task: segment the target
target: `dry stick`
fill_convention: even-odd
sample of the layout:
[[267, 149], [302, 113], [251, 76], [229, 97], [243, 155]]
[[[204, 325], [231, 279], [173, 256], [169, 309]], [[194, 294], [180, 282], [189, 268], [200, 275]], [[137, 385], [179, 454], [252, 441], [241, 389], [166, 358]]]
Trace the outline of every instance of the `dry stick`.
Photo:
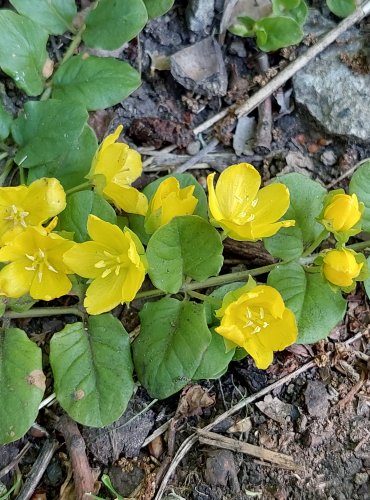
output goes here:
[[368, 157], [355, 165], [349, 169], [339, 177], [327, 185], [327, 189], [331, 189], [332, 187], [351, 175], [357, 169], [363, 164], [369, 161]]
[[20, 461], [32, 445], [30, 442], [27, 442], [20, 452], [19, 452], [11, 462], [0, 471], [0, 479], [9, 473]]
[[329, 32], [316, 44], [311, 47], [303, 54], [283, 70], [274, 78], [258, 91], [244, 103], [236, 108], [232, 106], [220, 112], [197, 127], [192, 132], [196, 135], [206, 130], [219, 121], [227, 116], [231, 110], [238, 116], [243, 116], [248, 114], [264, 101], [270, 95], [289, 80], [292, 76], [333, 42], [343, 33], [349, 28], [357, 22], [361, 20], [370, 13], [370, 0], [368, 0], [340, 23], [335, 28]]
[[[243, 408], [247, 405], [261, 398], [277, 388], [282, 386], [294, 378], [308, 370], [316, 366], [314, 359], [301, 367], [294, 372], [285, 376], [258, 392], [240, 401], [236, 405], [217, 417], [214, 421], [203, 428], [202, 431], [211, 431], [216, 425]], [[182, 444], [179, 448], [167, 472], [164, 477], [160, 487], [154, 500], [159, 500], [161, 499], [169, 480], [176, 468], [186, 454], [198, 440], [198, 435], [193, 432]], [[345, 345], [349, 345], [362, 337], [364, 334], [360, 332], [343, 344]]]
[[85, 443], [80, 433], [76, 423], [66, 415], [63, 415], [58, 422], [57, 429], [63, 434], [72, 465], [75, 488], [75, 496], [76, 500], [84, 500], [88, 498], [87, 494], [90, 494], [94, 492], [94, 481], [86, 454], [86, 448]]
[[304, 467], [296, 463], [292, 457], [257, 446], [220, 435], [214, 432], [207, 432], [202, 429], [198, 429], [197, 431], [200, 443], [237, 452], [246, 454], [262, 460], [266, 460], [283, 468], [298, 471], [304, 471]]
[[[257, 154], [266, 154], [271, 151], [272, 133], [272, 109], [271, 96], [269, 96], [258, 106], [258, 115], [259, 115], [256, 135], [255, 146], [254, 148]], [[260, 71], [265, 76], [269, 68], [268, 54], [264, 53], [260, 53], [257, 58], [258, 64]]]
[[215, 138], [210, 141], [210, 143], [203, 148], [199, 152], [184, 163], [173, 170], [173, 173], [183, 173], [204, 158], [204, 156], [213, 151], [216, 146], [218, 145], [219, 141], [219, 140]]
[[17, 497], [17, 500], [29, 500], [32, 496], [45, 471], [51, 460], [55, 452], [59, 445], [58, 441], [54, 440], [46, 440], [43, 446], [39, 455], [34, 463], [30, 472], [26, 480], [22, 489]]

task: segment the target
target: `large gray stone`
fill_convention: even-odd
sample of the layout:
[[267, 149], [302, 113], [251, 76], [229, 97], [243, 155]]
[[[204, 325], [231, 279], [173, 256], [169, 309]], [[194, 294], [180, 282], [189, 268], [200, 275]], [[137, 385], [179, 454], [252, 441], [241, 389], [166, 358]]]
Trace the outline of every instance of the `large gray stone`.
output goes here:
[[190, 30], [197, 33], [208, 33], [213, 20], [214, 15], [215, 1], [213, 0], [190, 0], [186, 9], [186, 18], [187, 24]]
[[366, 141], [370, 140], [370, 75], [355, 72], [340, 60], [340, 55], [345, 54], [352, 58], [361, 50], [364, 38], [356, 31], [352, 31], [347, 43], [332, 46], [327, 49], [319, 56], [296, 74], [293, 79], [293, 84], [296, 102], [303, 107], [331, 134], [345, 136]]

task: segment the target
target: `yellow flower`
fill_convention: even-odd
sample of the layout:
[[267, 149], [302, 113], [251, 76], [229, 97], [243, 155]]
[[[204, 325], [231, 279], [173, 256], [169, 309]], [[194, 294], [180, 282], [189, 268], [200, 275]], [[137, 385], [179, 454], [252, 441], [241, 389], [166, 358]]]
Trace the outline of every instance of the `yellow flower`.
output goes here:
[[119, 208], [128, 213], [133, 213], [143, 215], [147, 212], [148, 204], [146, 196], [130, 185], [142, 174], [142, 163], [140, 154], [132, 149], [126, 144], [116, 142], [123, 128], [120, 124], [113, 134], [107, 136], [100, 146], [93, 160], [90, 172], [87, 177], [93, 181], [96, 191], [111, 201]]
[[[343, 190], [337, 190], [328, 194], [327, 200], [323, 212], [321, 219], [321, 222], [329, 232], [340, 233], [350, 232], [348, 237], [359, 232], [359, 228], [353, 228], [361, 219], [363, 208], [363, 204], [358, 202], [356, 194], [349, 195], [345, 194]], [[349, 231], [355, 229], [355, 232]]]
[[179, 182], [175, 177], [167, 177], [158, 187], [150, 202], [148, 212], [145, 221], [145, 229], [148, 234], [152, 234], [159, 227], [168, 223], [176, 216], [192, 215], [198, 202], [197, 198], [193, 194], [195, 186], [191, 185], [181, 189]]
[[221, 325], [215, 328], [216, 332], [233, 344], [244, 348], [253, 358], [258, 368], [265, 369], [270, 365], [273, 359], [273, 352], [282, 350], [296, 341], [297, 335], [297, 327], [295, 317], [292, 311], [285, 307], [284, 301], [277, 290], [267, 285], [254, 286], [256, 282], [252, 280], [243, 287], [228, 293], [224, 298], [222, 306], [216, 313], [217, 317], [221, 318]]
[[276, 234], [280, 228], [294, 226], [295, 220], [278, 221], [288, 209], [290, 202], [289, 188], [280, 183], [271, 184], [259, 190], [261, 182], [261, 176], [252, 165], [245, 163], [229, 166], [221, 174], [214, 189], [214, 173], [209, 175], [207, 180], [209, 195], [209, 206], [213, 224], [222, 227], [228, 236], [236, 240], [245, 240], [254, 241]]
[[29, 226], [39, 226], [65, 209], [66, 203], [66, 198], [64, 190], [62, 186], [58, 180], [54, 178], [42, 178], [35, 181], [28, 186], [4, 187], [0, 187], [0, 242], [3, 243], [10, 240], [23, 231]]
[[88, 313], [94, 315], [109, 311], [119, 304], [132, 301], [140, 288], [146, 274], [146, 261], [143, 248], [137, 236], [127, 228], [122, 231], [119, 227], [104, 221], [93, 215], [89, 215], [87, 227], [90, 238], [94, 240], [78, 244], [64, 255], [65, 262], [73, 271], [83, 277], [92, 279], [92, 283], [88, 287], [84, 304]]
[[362, 254], [356, 254], [354, 251], [343, 248], [339, 249], [331, 250], [325, 253], [323, 257], [323, 265], [322, 270], [325, 277], [329, 282], [340, 287], [351, 287], [355, 284], [356, 278], [359, 278], [364, 266], [363, 258]]
[[9, 297], [17, 298], [29, 293], [33, 299], [48, 301], [60, 297], [68, 293], [73, 285], [66, 275], [73, 273], [63, 261], [63, 254], [75, 245], [74, 241], [67, 240], [58, 235], [36, 227], [27, 227], [24, 231], [6, 244], [0, 251], [0, 262], [10, 262], [0, 272], [0, 286], [2, 293]]

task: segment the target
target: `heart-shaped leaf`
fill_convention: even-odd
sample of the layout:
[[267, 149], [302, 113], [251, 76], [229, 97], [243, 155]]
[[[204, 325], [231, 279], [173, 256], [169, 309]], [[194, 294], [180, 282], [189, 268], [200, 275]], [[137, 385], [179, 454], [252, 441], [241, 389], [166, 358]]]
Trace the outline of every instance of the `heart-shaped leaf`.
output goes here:
[[163, 399], [177, 392], [190, 382], [201, 362], [204, 353], [211, 341], [211, 334], [207, 326], [203, 304], [186, 301], [181, 302], [172, 298], [165, 298], [156, 302], [146, 303], [140, 314], [141, 324], [140, 333], [133, 344], [133, 356], [135, 368], [140, 381], [153, 398]]
[[147, 10], [149, 19], [152, 19], [161, 16], [171, 9], [174, 3], [174, 0], [144, 0], [145, 5]]
[[293, 18], [282, 16], [274, 16], [260, 19], [255, 23], [254, 28], [256, 35], [258, 48], [266, 52], [275, 51], [281, 48], [297, 44], [303, 39], [304, 34], [299, 24]]
[[331, 330], [343, 319], [346, 309], [346, 302], [342, 296], [340, 290], [335, 293], [328, 283], [324, 281], [320, 273], [313, 273], [307, 272], [297, 262], [279, 266], [269, 273], [268, 284], [276, 288], [281, 294], [287, 307], [291, 309], [296, 316], [298, 327], [298, 343], [307, 344], [316, 342], [327, 337]]
[[355, 193], [358, 197], [360, 201], [364, 203], [365, 207], [364, 212], [362, 216], [362, 229], [370, 233], [370, 158], [360, 165], [352, 176], [349, 187], [349, 190], [351, 194]]
[[10, 2], [16, 9], [19, 13], [39, 24], [49, 33], [52, 34], [60, 35], [68, 31], [73, 31], [73, 27], [72, 22], [77, 12], [76, 4], [74, 0], [10, 0]]
[[236, 349], [232, 349], [227, 352], [226, 351], [225, 343], [223, 337], [217, 333], [212, 328], [211, 333], [211, 341], [204, 353], [201, 361], [193, 377], [193, 380], [212, 379], [217, 379], [226, 371], [230, 362], [233, 358]]
[[198, 216], [175, 217], [172, 221], [158, 229], [150, 239], [147, 247], [148, 273], [155, 287], [168, 293], [175, 293], [179, 291], [186, 276], [190, 276], [193, 280], [202, 281], [219, 273], [223, 262], [222, 253], [223, 249], [221, 238], [217, 230], [206, 221]]
[[54, 335], [50, 344], [50, 362], [54, 377], [56, 397], [63, 408], [72, 418], [81, 424], [96, 427], [106, 426], [119, 418], [125, 410], [133, 391], [132, 366], [129, 337], [119, 320], [108, 314], [89, 317], [87, 328], [81, 323], [68, 324], [61, 332]]
[[44, 79], [42, 73], [44, 65], [47, 59], [46, 45], [48, 38], [48, 33], [38, 24], [31, 20], [12, 11], [4, 9], [0, 11], [0, 67], [5, 73], [13, 78], [17, 86], [31, 96], [37, 96], [43, 91], [44, 85]]
[[144, 27], [148, 19], [147, 10], [143, 0], [114, 0], [100, 0], [95, 7], [89, 14], [86, 19], [86, 29], [83, 34], [82, 38], [86, 45], [93, 48], [99, 48], [109, 50], [119, 49], [124, 43], [134, 38]]
[[60, 99], [73, 99], [86, 106], [89, 111], [93, 110], [102, 109], [115, 105], [127, 97], [139, 87], [141, 82], [139, 73], [131, 66], [127, 63], [110, 57], [105, 58], [85, 55], [79, 55], [71, 58], [57, 70], [53, 78], [53, 97]]
[[10, 128], [12, 121], [12, 115], [6, 111], [0, 100], [0, 139], [1, 141], [7, 138], [10, 132]]
[[288, 187], [290, 194], [290, 206], [283, 219], [295, 219], [295, 227], [283, 228], [275, 235], [264, 240], [264, 244], [269, 253], [276, 257], [287, 260], [299, 257], [303, 252], [319, 235], [322, 232], [323, 228], [316, 220], [322, 209], [324, 196], [326, 195], [326, 190], [318, 183], [301, 174], [293, 173], [278, 177], [276, 182], [281, 182]]
[[350, 15], [356, 8], [356, 0], [326, 0], [327, 5], [328, 7], [331, 11], [332, 12], [339, 17], [346, 17]]
[[24, 331], [17, 328], [9, 328], [0, 332], [0, 443], [5, 444], [21, 438], [28, 430], [34, 422], [38, 413], [38, 408], [43, 396], [45, 388], [45, 377], [42, 371], [42, 356], [41, 349], [29, 339]]

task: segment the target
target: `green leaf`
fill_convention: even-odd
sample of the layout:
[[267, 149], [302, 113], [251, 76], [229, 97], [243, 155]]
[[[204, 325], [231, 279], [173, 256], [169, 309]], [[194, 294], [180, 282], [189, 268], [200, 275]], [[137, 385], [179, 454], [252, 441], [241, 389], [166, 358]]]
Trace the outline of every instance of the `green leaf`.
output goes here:
[[146, 253], [149, 267], [148, 274], [154, 286], [168, 293], [176, 293], [180, 290], [185, 276], [189, 276], [197, 281], [202, 281], [219, 273], [223, 262], [222, 252], [223, 248], [221, 238], [217, 230], [206, 221], [198, 216], [183, 216], [175, 218], [169, 223], [159, 228], [153, 235], [149, 241]]
[[0, 10], [0, 67], [6, 74], [13, 78], [18, 88], [22, 89], [30, 96], [37, 96], [43, 91], [44, 85], [44, 79], [42, 75], [42, 71], [47, 58], [46, 45], [48, 38], [48, 34], [41, 26], [29, 19], [8, 10]]
[[168, 397], [181, 389], [190, 382], [201, 362], [204, 353], [211, 341], [211, 334], [206, 323], [204, 305], [186, 301], [181, 302], [172, 298], [164, 298], [157, 302], [146, 303], [140, 313], [141, 324], [140, 333], [133, 344], [133, 353], [134, 365], [140, 381], [148, 391], [151, 397], [161, 399]]
[[232, 282], [234, 283], [227, 284], [215, 289], [209, 295], [210, 298], [219, 300], [219, 306], [210, 302], [205, 301], [204, 303], [206, 312], [207, 324], [210, 325], [218, 325], [220, 321], [215, 315], [215, 311], [222, 306], [223, 299], [228, 292], [233, 291], [244, 286], [247, 282]]
[[[195, 186], [193, 194], [198, 200], [198, 203], [193, 214], [208, 220], [208, 201], [204, 190], [192, 174], [186, 173], [182, 174], [174, 174], [165, 176], [158, 179], [147, 185], [142, 191], [150, 202], [155, 192], [160, 184], [169, 177], [174, 177], [178, 180], [181, 189], [191, 185]], [[147, 244], [151, 236], [146, 233], [144, 226], [145, 217], [133, 214], [129, 214], [129, 219], [130, 227], [139, 237], [143, 244]]]
[[339, 17], [346, 17], [353, 13], [356, 8], [356, 0], [326, 0], [327, 5], [331, 12], [332, 12]]
[[28, 184], [37, 179], [44, 177], [55, 177], [61, 182], [65, 190], [68, 190], [87, 181], [86, 176], [90, 170], [93, 157], [98, 148], [98, 143], [94, 131], [86, 124], [81, 134], [74, 143], [71, 143], [59, 157], [54, 161], [41, 165], [29, 169], [27, 179]]
[[7, 305], [9, 309], [15, 312], [24, 312], [30, 310], [37, 301], [37, 300], [32, 299], [29, 295], [25, 295], [19, 298], [8, 298], [7, 301]]
[[21, 164], [25, 168], [30, 168], [52, 162], [60, 161], [64, 157], [71, 147], [71, 144], [75, 144], [80, 137], [88, 117], [85, 107], [74, 102], [57, 100], [52, 99], [44, 102], [31, 101], [27, 102], [24, 107], [24, 112], [12, 123], [12, 134], [15, 141], [20, 147], [16, 155], [15, 160], [17, 164]]
[[236, 21], [233, 25], [228, 28], [228, 31], [235, 35], [245, 37], [250, 37], [255, 35], [254, 29], [256, 21], [252, 18], [247, 16], [241, 16], [243, 17], [238, 17]]
[[298, 343], [307, 344], [316, 342], [327, 337], [331, 330], [343, 319], [346, 309], [346, 303], [339, 290], [335, 293], [328, 283], [324, 281], [320, 273], [313, 273], [305, 272], [302, 266], [297, 263], [289, 263], [289, 264], [278, 266], [268, 275], [268, 284], [276, 288], [281, 294], [287, 307], [291, 309], [296, 316], [298, 327]]
[[82, 39], [88, 47], [112, 50], [119, 48], [125, 43], [134, 38], [144, 27], [148, 19], [147, 8], [142, 0], [114, 0], [100, 0], [97, 4], [96, 8], [90, 12], [86, 19], [86, 29], [82, 35]]
[[144, 0], [144, 3], [146, 7], [149, 19], [152, 19], [161, 16], [167, 12], [171, 9], [174, 3], [174, 0]]
[[256, 35], [258, 48], [266, 52], [275, 51], [281, 48], [297, 44], [303, 39], [304, 34], [299, 24], [293, 19], [289, 17], [279, 16], [272, 17], [267, 17], [256, 21], [254, 28]]
[[298, 24], [302, 26], [307, 18], [308, 12], [308, 8], [306, 2], [303, 0], [272, 0], [273, 10], [273, 14], [279, 16], [286, 16], [290, 17], [295, 20]]
[[322, 232], [323, 228], [315, 219], [321, 212], [326, 191], [320, 184], [303, 175], [296, 173], [292, 173], [278, 177], [276, 181], [284, 184], [288, 187], [290, 194], [290, 206], [283, 219], [293, 219], [297, 222], [294, 227], [286, 228], [282, 228], [277, 234], [272, 237], [264, 239], [264, 244], [267, 250], [271, 255], [285, 260], [289, 260], [300, 256], [303, 252], [319, 235]]
[[38, 408], [43, 396], [45, 388], [45, 377], [42, 371], [42, 356], [41, 349], [29, 339], [24, 331], [17, 328], [9, 328], [0, 332], [0, 443], [4, 444], [15, 441], [23, 436], [35, 421], [38, 413]]
[[13, 119], [11, 114], [6, 111], [0, 100], [0, 141], [2, 141], [8, 137], [10, 132], [10, 127]]
[[352, 176], [349, 186], [349, 191], [351, 194], [355, 193], [358, 197], [360, 201], [364, 203], [365, 207], [364, 212], [362, 216], [362, 229], [365, 231], [370, 232], [370, 159], [368, 159], [358, 167], [358, 168]]
[[[370, 277], [364, 281], [364, 285], [366, 293], [369, 299], [370, 297]], [[368, 269], [370, 269], [370, 255], [367, 259]]]
[[59, 99], [73, 99], [82, 104], [90, 111], [110, 107], [122, 101], [139, 87], [141, 82], [139, 73], [131, 66], [127, 63], [110, 57], [96, 57], [83, 54], [75, 56], [70, 59], [58, 69], [53, 78], [53, 97]]
[[73, 31], [72, 21], [77, 13], [76, 5], [74, 0], [10, 0], [10, 3], [15, 7], [17, 11], [33, 21], [39, 24], [50, 34], [60, 35], [68, 31]]
[[211, 332], [211, 341], [204, 353], [201, 362], [196, 371], [193, 377], [193, 380], [209, 379], [218, 379], [226, 370], [235, 353], [235, 349], [232, 349], [227, 352], [226, 351], [225, 343], [223, 337], [212, 329]]
[[84, 425], [96, 427], [106, 426], [118, 419], [124, 413], [133, 390], [132, 367], [129, 338], [126, 331], [118, 319], [110, 314], [89, 317], [87, 329], [82, 323], [69, 324], [60, 332], [54, 335], [50, 343], [50, 362], [54, 376], [56, 397], [63, 408], [73, 419]]
[[87, 224], [88, 216], [92, 214], [110, 223], [115, 224], [117, 223], [117, 217], [115, 212], [109, 203], [98, 194], [93, 191], [81, 191], [76, 193], [72, 194], [67, 197], [67, 204], [66, 208], [58, 217], [59, 220], [57, 230], [63, 230], [74, 233], [74, 240], [80, 243], [90, 239], [87, 232]]

